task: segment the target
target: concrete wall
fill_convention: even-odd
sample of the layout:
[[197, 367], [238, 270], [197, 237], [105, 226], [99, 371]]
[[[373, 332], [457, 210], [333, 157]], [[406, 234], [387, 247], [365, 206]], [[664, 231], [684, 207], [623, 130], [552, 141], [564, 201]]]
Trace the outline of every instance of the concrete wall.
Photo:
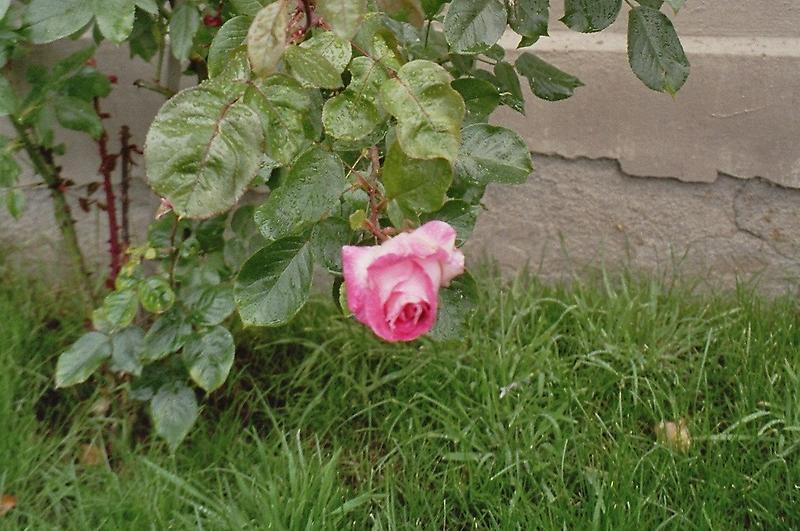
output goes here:
[[[536, 53], [586, 82], [573, 98], [558, 103], [544, 102], [529, 95], [527, 117], [508, 111], [497, 112], [494, 120], [521, 132], [534, 153], [537, 170], [528, 183], [519, 187], [491, 187], [486, 198], [486, 209], [468, 249], [472, 257], [488, 251], [509, 271], [529, 263], [551, 279], [591, 266], [627, 263], [637, 268], [664, 270], [680, 264], [682, 271], [707, 277], [710, 283], [730, 286], [737, 278], [757, 275], [766, 291], [780, 291], [793, 286], [800, 269], [800, 104], [800, 3], [790, 0], [690, 0], [674, 21], [693, 67], [689, 81], [676, 98], [647, 90], [628, 69], [625, 44], [625, 13], [609, 31], [591, 35], [571, 33], [556, 20], [562, 15], [554, 7], [551, 36], [534, 45]], [[121, 78], [107, 109], [112, 115], [110, 131], [127, 122], [140, 143], [162, 97], [131, 86], [136, 79], [152, 77], [151, 66], [127, 60], [127, 50], [104, 46], [98, 54], [98, 67]], [[29, 212], [17, 223], [0, 213], [0, 238], [55, 258], [58, 244], [45, 191], [31, 191]], [[97, 179], [95, 146], [79, 134], [62, 134], [72, 151], [64, 159], [65, 175], [80, 183]], [[87, 252], [101, 260], [105, 237], [101, 216], [76, 213]], [[141, 235], [156, 204], [140, 182], [135, 188], [135, 226]], [[67, 50], [42, 49], [35, 60], [47, 63]], [[503, 38], [512, 59], [516, 41]]]

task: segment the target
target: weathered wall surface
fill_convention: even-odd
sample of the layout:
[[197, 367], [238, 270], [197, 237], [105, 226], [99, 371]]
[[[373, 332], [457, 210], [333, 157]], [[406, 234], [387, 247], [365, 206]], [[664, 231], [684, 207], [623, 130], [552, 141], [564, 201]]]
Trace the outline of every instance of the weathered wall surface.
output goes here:
[[[643, 269], [665, 269], [679, 263], [682, 270], [707, 277], [712, 284], [731, 285], [736, 278], [758, 275], [765, 289], [776, 292], [793, 286], [800, 268], [800, 3], [790, 0], [689, 0], [686, 7], [673, 19], [693, 67], [689, 81], [676, 98], [647, 90], [634, 76], [627, 65], [624, 12], [610, 31], [589, 35], [571, 33], [556, 20], [562, 15], [554, 7], [550, 37], [541, 39], [532, 50], [586, 83], [571, 99], [556, 103], [542, 102], [528, 94], [528, 115], [499, 111], [494, 120], [522, 133], [534, 153], [537, 170], [526, 185], [511, 188], [491, 187], [486, 198], [486, 207], [469, 248], [472, 256], [488, 251], [509, 271], [528, 263], [550, 279], [590, 266], [624, 263]], [[131, 85], [138, 78], [152, 78], [152, 67], [128, 60], [126, 49], [103, 46], [98, 55], [98, 66], [121, 80], [105, 109], [112, 114], [108, 129], [114, 131], [123, 123], [130, 125], [139, 143], [163, 98]], [[38, 256], [58, 258], [58, 243], [45, 190], [30, 191], [28, 211], [19, 223], [0, 212], [0, 240], [33, 249]], [[97, 179], [96, 146], [82, 135], [65, 132], [61, 137], [72, 149], [63, 160], [65, 176], [81, 184]], [[105, 234], [102, 217], [76, 210], [82, 241], [89, 255], [102, 262]], [[140, 181], [134, 189], [134, 226], [140, 235], [155, 209], [155, 200]], [[46, 63], [71, 51], [63, 45], [58, 49], [41, 49], [35, 61]], [[516, 55], [514, 39], [502, 40], [512, 58]]]
[[786, 189], [759, 179], [742, 180], [722, 175], [713, 183], [683, 183], [670, 179], [642, 178], [625, 173], [615, 160], [568, 159], [552, 156], [538, 156], [538, 172], [525, 184], [518, 187], [492, 187], [486, 199], [487, 208], [469, 245], [472, 252], [484, 252], [498, 259], [503, 270], [512, 271], [524, 263], [547, 279], [562, 280], [579, 276], [586, 267], [616, 267], [623, 263], [653, 271], [666, 272], [674, 268], [705, 280], [710, 287], [731, 287], [740, 279], [758, 278], [764, 291], [776, 294], [793, 285], [800, 272], [800, 210], [800, 191]]

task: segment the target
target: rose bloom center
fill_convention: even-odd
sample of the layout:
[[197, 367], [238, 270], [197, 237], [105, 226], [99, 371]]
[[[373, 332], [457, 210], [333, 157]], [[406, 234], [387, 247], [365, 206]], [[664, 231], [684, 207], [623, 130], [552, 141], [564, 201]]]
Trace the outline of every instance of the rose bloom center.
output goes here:
[[399, 312], [388, 321], [389, 327], [393, 330], [401, 329], [407, 327], [414, 327], [426, 318], [430, 310], [430, 305], [426, 302], [410, 302], [403, 305]]

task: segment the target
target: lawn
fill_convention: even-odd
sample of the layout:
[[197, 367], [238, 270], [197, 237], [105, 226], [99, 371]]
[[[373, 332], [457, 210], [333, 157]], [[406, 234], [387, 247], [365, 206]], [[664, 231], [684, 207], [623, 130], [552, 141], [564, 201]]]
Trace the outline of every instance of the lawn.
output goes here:
[[[462, 341], [439, 344], [426, 340], [404, 345], [384, 344], [322, 299], [313, 301], [289, 328], [240, 332], [235, 368], [226, 385], [206, 400], [199, 424], [173, 456], [162, 442], [150, 438], [147, 415], [133, 416], [138, 406], [119, 395], [101, 397], [97, 380], [63, 392], [51, 389], [55, 356], [82, 332], [74, 296], [4, 272], [0, 298], [0, 493], [16, 496], [17, 506], [0, 519], [0, 527], [11, 529], [160, 529], [329, 528], [677, 529], [800, 528], [800, 317], [794, 299], [764, 300], [745, 286], [732, 293], [695, 293], [688, 284], [622, 274], [601, 276], [567, 287], [546, 286], [527, 274], [505, 283], [489, 272], [478, 274], [482, 303]], [[692, 438], [689, 450], [655, 440], [655, 424], [684, 418]]]

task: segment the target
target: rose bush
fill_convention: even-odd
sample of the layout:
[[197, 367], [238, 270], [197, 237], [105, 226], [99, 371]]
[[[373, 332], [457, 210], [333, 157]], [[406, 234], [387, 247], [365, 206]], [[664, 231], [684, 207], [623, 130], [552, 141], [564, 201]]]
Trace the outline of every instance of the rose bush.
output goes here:
[[[488, 122], [500, 106], [525, 114], [524, 80], [535, 97], [551, 101], [568, 99], [583, 82], [537, 55], [536, 42], [548, 36], [551, 0], [89, 0], [0, 0], [0, 116], [8, 116], [15, 138], [0, 137], [0, 190], [13, 217], [23, 215], [26, 185], [18, 183], [23, 153], [53, 198], [55, 218], [72, 261], [92, 299], [103, 302], [91, 313], [91, 329], [59, 357], [55, 379], [58, 388], [80, 384], [101, 371], [108, 393], [121, 389], [149, 405], [155, 430], [174, 449], [189, 432], [200, 410], [198, 389], [209, 395], [224, 385], [236, 359], [236, 326], [280, 326], [292, 319], [310, 299], [315, 268], [333, 276], [336, 301], [345, 293], [354, 316], [386, 341], [407, 341], [426, 333], [434, 340], [458, 338], [478, 292], [458, 249], [470, 237], [488, 184], [523, 184], [534, 168], [526, 143], [516, 132]], [[633, 72], [651, 89], [674, 94], [687, 80], [689, 65], [664, 5], [679, 9], [684, 0], [626, 0], [629, 60]], [[111, 132], [103, 103], [119, 81], [95, 59], [96, 46], [105, 40], [128, 44], [131, 55], [154, 65], [153, 78], [136, 80], [134, 86], [154, 91], [168, 99], [151, 124], [144, 143], [126, 127]], [[71, 212], [77, 207], [107, 216], [110, 272], [106, 280], [92, 275], [84, 263]], [[146, 182], [171, 210], [152, 222], [145, 239], [135, 240], [128, 229], [128, 187], [134, 167], [146, 168]], [[64, 173], [62, 129], [84, 131], [98, 144], [100, 182], [77, 184]], [[588, 34], [609, 27], [623, 11], [623, 0], [564, 1], [564, 26]], [[70, 38], [82, 43], [79, 50], [48, 68], [35, 64], [36, 46]], [[503, 35], [518, 35], [517, 48], [498, 45]], [[242, 197], [254, 198], [257, 204], [241, 204]], [[196, 75], [194, 85], [181, 75]]]
[[455, 246], [456, 232], [449, 224], [439, 221], [431, 221], [409, 233], [403, 233], [376, 246], [345, 246], [342, 250], [343, 271], [347, 297], [348, 308], [359, 321], [367, 325], [380, 337], [388, 341], [410, 341], [430, 331], [436, 321], [439, 288], [447, 286], [453, 278], [464, 272], [464, 254]]

